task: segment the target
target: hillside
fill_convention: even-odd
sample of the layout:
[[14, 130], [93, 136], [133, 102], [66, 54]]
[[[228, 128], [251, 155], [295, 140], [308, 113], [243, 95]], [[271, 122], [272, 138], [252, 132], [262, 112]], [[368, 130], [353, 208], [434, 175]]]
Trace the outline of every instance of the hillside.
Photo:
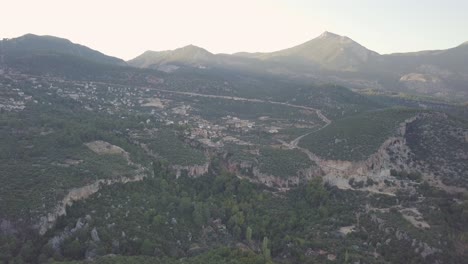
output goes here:
[[336, 121], [322, 130], [307, 136], [301, 142], [301, 146], [308, 149], [323, 158], [333, 160], [357, 161], [367, 159], [371, 154], [375, 153], [385, 140], [397, 134], [401, 123], [417, 114], [417, 111], [409, 109], [384, 109], [386, 110], [369, 111], [362, 114], [353, 116]]
[[211, 62], [215, 55], [201, 48], [197, 47], [193, 45], [189, 45], [184, 47], [169, 51], [147, 51], [141, 55], [129, 61], [128, 60], [128, 64], [135, 67], [144, 68], [149, 68], [158, 69], [160, 66], [168, 64], [183, 64], [195, 66], [199, 66], [203, 63]]
[[128, 63], [137, 67], [154, 68], [169, 72], [174, 72], [182, 66], [205, 68], [214, 68], [275, 75], [287, 78], [324, 83], [331, 83], [349, 87], [358, 90], [372, 89], [377, 91], [394, 92], [411, 95], [424, 96], [430, 96], [452, 101], [463, 102], [468, 101], [468, 93], [465, 88], [468, 81], [468, 64], [468, 46], [465, 44], [445, 50], [380, 55], [347, 37], [328, 32], [324, 33], [318, 37], [297, 46], [269, 53], [252, 53], [240, 52], [232, 55], [222, 54], [212, 54], [200, 48], [190, 46], [172, 51], [158, 52], [146, 52]]
[[122, 60], [114, 57], [108, 56], [100, 52], [78, 44], [73, 43], [66, 39], [50, 36], [40, 36], [32, 34], [27, 34], [18, 38], [6, 39], [0, 41], [0, 53], [4, 58], [6, 63], [13, 60], [25, 57], [45, 55], [69, 55], [81, 58], [87, 60], [103, 64], [119, 65], [121, 66], [127, 64]]
[[[349, 38], [344, 36], [340, 36], [329, 32], [325, 32], [318, 37], [300, 45], [290, 48], [270, 53], [256, 54], [252, 54], [246, 55], [250, 58], [254, 57], [260, 59], [267, 60], [293, 62], [300, 63], [310, 63], [322, 68], [330, 70], [345, 71], [356, 71], [371, 60], [380, 55], [378, 53], [371, 51]], [[236, 54], [238, 55], [245, 56], [241, 54]]]

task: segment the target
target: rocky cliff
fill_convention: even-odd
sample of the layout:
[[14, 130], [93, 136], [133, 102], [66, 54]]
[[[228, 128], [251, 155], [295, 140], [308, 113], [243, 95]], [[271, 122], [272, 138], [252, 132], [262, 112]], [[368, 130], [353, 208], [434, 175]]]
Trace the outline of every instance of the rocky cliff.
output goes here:
[[263, 184], [269, 187], [277, 188], [280, 190], [287, 190], [292, 187], [297, 186], [302, 182], [305, 182], [310, 180], [314, 177], [320, 176], [324, 175], [320, 168], [316, 167], [311, 167], [306, 169], [298, 170], [296, 175], [291, 175], [277, 176], [269, 174], [263, 172], [258, 168], [256, 163], [252, 161], [238, 161], [226, 160], [226, 169], [230, 172], [235, 174], [239, 177], [247, 179], [251, 181]]
[[[449, 192], [466, 192], [466, 188], [461, 188], [464, 184], [465, 162], [468, 155], [468, 145], [460, 146], [465, 143], [465, 131], [461, 131], [455, 126], [451, 126], [451, 122], [455, 122], [444, 113], [420, 113], [406, 120], [400, 124], [395, 135], [384, 142], [377, 151], [365, 160], [356, 162], [335, 160], [325, 160], [310, 153], [310, 157], [317, 163], [324, 172], [325, 181], [342, 189], [356, 189], [393, 195], [398, 191], [404, 189], [408, 192], [414, 191], [414, 184], [419, 180], [423, 180], [434, 186], [441, 188]], [[459, 158], [460, 162], [451, 162], [455, 157]], [[432, 122], [438, 119], [437, 123]], [[355, 184], [351, 186], [350, 182]], [[439, 166], [432, 165], [439, 164]]]
[[182, 174], [182, 173], [186, 172], [189, 177], [198, 177], [208, 173], [210, 163], [206, 162], [205, 164], [197, 165], [182, 166], [180, 165], [172, 165], [171, 168], [175, 172], [176, 176], [176, 178], [179, 178]]
[[141, 165], [134, 163], [130, 158], [129, 153], [119, 147], [103, 141], [95, 141], [84, 144], [94, 152], [100, 155], [122, 155], [129, 165], [136, 166], [133, 177], [117, 177], [110, 179], [99, 179], [92, 183], [81, 187], [70, 189], [63, 199], [57, 204], [53, 210], [45, 215], [40, 217], [38, 223], [33, 227], [38, 230], [40, 235], [46, 234], [47, 230], [53, 227], [58, 217], [66, 214], [66, 207], [71, 205], [75, 202], [89, 197], [100, 190], [104, 186], [119, 183], [125, 183], [139, 181], [143, 180], [148, 174], [148, 170]]
[[34, 227], [39, 230], [39, 234], [41, 235], [45, 234], [47, 230], [53, 227], [58, 217], [66, 214], [66, 207], [73, 204], [73, 202], [88, 198], [93, 194], [99, 191], [102, 187], [102, 186], [115, 184], [116, 183], [125, 183], [139, 181], [143, 180], [147, 176], [144, 174], [140, 174], [131, 178], [127, 177], [123, 177], [112, 179], [102, 179], [98, 180], [91, 184], [82, 187], [76, 188], [71, 189], [65, 197], [58, 203], [54, 209], [45, 216], [40, 217], [40, 222]]
[[395, 177], [390, 174], [391, 170], [404, 171], [411, 171], [416, 169], [412, 159], [411, 149], [407, 146], [405, 137], [407, 125], [424, 116], [426, 114], [419, 114], [406, 120], [400, 124], [394, 137], [387, 139], [380, 147], [377, 152], [371, 155], [367, 160], [354, 162], [350, 161], [330, 160], [326, 160], [316, 157], [315, 161], [325, 173], [324, 179], [330, 184], [343, 189], [347, 189], [354, 188], [348, 183], [352, 177], [355, 182], [373, 182], [362, 188], [368, 191], [390, 194], [394, 194], [401, 186], [398, 185], [388, 186], [388, 182], [395, 182]]

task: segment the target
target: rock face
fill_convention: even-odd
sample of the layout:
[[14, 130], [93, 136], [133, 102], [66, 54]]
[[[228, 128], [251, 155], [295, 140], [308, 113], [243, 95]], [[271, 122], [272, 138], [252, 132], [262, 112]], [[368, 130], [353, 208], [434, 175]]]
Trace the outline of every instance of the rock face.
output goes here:
[[323, 172], [317, 167], [313, 167], [305, 169], [299, 170], [296, 175], [287, 175], [283, 177], [276, 176], [268, 174], [261, 172], [259, 168], [252, 162], [246, 161], [233, 161], [227, 160], [226, 165], [228, 171], [237, 175], [242, 178], [245, 178], [249, 180], [254, 182], [261, 183], [269, 187], [273, 187], [277, 188], [281, 190], [287, 190], [291, 187], [298, 186], [301, 182], [305, 182], [310, 180], [315, 177], [323, 175]]
[[97, 229], [94, 227], [91, 232], [91, 236], [93, 241], [95, 242], [99, 242], [100, 240]]
[[85, 144], [88, 148], [94, 152], [99, 155], [122, 155], [128, 162], [129, 160], [129, 156], [128, 152], [117, 146], [111, 144], [107, 142], [99, 140], [100, 141], [96, 141], [90, 142]]
[[422, 94], [434, 95], [439, 96], [445, 96], [450, 92], [443, 88], [447, 86], [442, 79], [435, 75], [418, 73], [412, 73], [405, 75], [400, 78], [399, 82], [405, 86], [408, 90]]
[[349, 181], [359, 182], [363, 184], [367, 182], [372, 183], [357, 187], [362, 190], [393, 195], [399, 190], [404, 189], [408, 192], [414, 191], [414, 187], [409, 186], [402, 181], [408, 181], [396, 175], [392, 175], [390, 171], [410, 173], [422, 178], [430, 184], [441, 188], [449, 192], [466, 192], [467, 183], [466, 178], [466, 162], [468, 155], [468, 146], [466, 142], [466, 131], [451, 123], [456, 122], [443, 113], [420, 113], [415, 116], [401, 123], [395, 136], [388, 139], [381, 145], [379, 149], [366, 160], [357, 162], [333, 160], [324, 160], [312, 154], [308, 155], [321, 167], [325, 174], [325, 181], [342, 189], [357, 188], [350, 185]]
[[84, 228], [88, 228], [88, 223], [87, 219], [79, 218], [76, 223], [74, 228], [68, 228], [59, 234], [55, 236], [48, 241], [48, 243], [54, 251], [59, 252], [60, 248], [64, 241], [78, 231]]
[[95, 141], [84, 144], [94, 152], [100, 155], [109, 154], [116, 154], [121, 155], [125, 158], [129, 165], [134, 165], [137, 167], [134, 177], [120, 177], [109, 179], [100, 179], [88, 185], [76, 188], [70, 189], [63, 199], [58, 203], [54, 209], [45, 216], [40, 217], [39, 222], [35, 227], [39, 230], [39, 234], [42, 235], [46, 233], [48, 229], [53, 227], [58, 217], [66, 214], [66, 207], [71, 205], [76, 201], [88, 198], [89, 197], [100, 190], [102, 186], [115, 184], [116, 183], [123, 183], [141, 181], [147, 176], [146, 169], [139, 164], [133, 163], [130, 158], [129, 153], [119, 147], [104, 141]]
[[207, 163], [200, 165], [192, 165], [188, 166], [174, 165], [171, 166], [171, 169], [175, 171], [176, 175], [176, 178], [179, 178], [182, 174], [183, 172], [187, 172], [188, 177], [198, 177], [208, 173], [210, 163], [208, 161]]
[[316, 163], [321, 167], [325, 174], [325, 181], [342, 189], [348, 189], [352, 188], [349, 183], [349, 179], [352, 178], [357, 181], [365, 182], [371, 179], [375, 184], [365, 187], [366, 190], [374, 192], [383, 192], [388, 194], [392, 194], [398, 190], [399, 186], [390, 187], [385, 185], [384, 181], [389, 181], [393, 182], [395, 178], [389, 174], [392, 169], [410, 171], [413, 169], [411, 165], [411, 151], [407, 145], [405, 137], [407, 125], [413, 122], [425, 114], [419, 114], [414, 117], [408, 119], [401, 123], [395, 136], [388, 139], [383, 143], [376, 153], [370, 156], [367, 160], [355, 162], [347, 161], [327, 160], [323, 160], [317, 157]]
[[97, 192], [105, 185], [111, 185], [117, 183], [123, 183], [140, 181], [144, 179], [147, 175], [141, 174], [131, 178], [127, 177], [123, 177], [114, 179], [102, 179], [98, 180], [91, 184], [82, 187], [76, 188], [71, 189], [68, 193], [58, 204], [53, 211], [48, 213], [46, 216], [42, 216], [39, 222], [36, 226], [39, 231], [39, 234], [42, 235], [46, 233], [48, 229], [52, 228], [56, 221], [59, 216], [66, 215], [66, 207], [72, 205], [73, 202], [88, 198], [93, 194]]

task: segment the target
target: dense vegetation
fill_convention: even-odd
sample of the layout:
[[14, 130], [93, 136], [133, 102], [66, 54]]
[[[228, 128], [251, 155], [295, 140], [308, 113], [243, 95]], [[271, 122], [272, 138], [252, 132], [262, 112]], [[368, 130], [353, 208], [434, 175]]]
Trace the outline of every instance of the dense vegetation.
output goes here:
[[265, 116], [270, 118], [283, 120], [286, 119], [291, 121], [296, 120], [305, 120], [309, 122], [320, 122], [315, 112], [306, 112], [303, 110], [289, 106], [274, 104], [259, 102], [253, 102], [213, 98], [194, 97], [192, 98], [184, 98], [184, 101], [192, 103], [196, 109], [196, 113], [210, 120], [225, 117], [229, 115], [238, 117], [244, 119], [254, 120], [260, 117]]
[[292, 150], [283, 149], [267, 148], [262, 148], [260, 151], [260, 155], [258, 158], [260, 172], [276, 176], [283, 177], [293, 176], [297, 175], [299, 170], [303, 170], [317, 166], [307, 157], [307, 155], [296, 149]]
[[453, 186], [464, 187], [468, 187], [468, 163], [465, 161], [468, 154], [468, 122], [464, 120], [448, 117], [443, 114], [434, 114], [417, 120], [408, 126], [406, 138], [409, 146], [415, 155], [416, 159], [428, 164], [428, 170], [445, 184]]
[[[207, 176], [195, 179], [182, 177], [176, 180], [163, 163], [155, 162], [154, 167], [155, 177], [140, 182], [114, 185], [103, 188], [101, 192], [84, 201], [79, 202], [67, 209], [67, 216], [61, 218], [54, 229], [47, 233], [45, 237], [29, 237], [21, 242], [11, 237], [4, 237], [1, 245], [5, 249], [3, 257], [19, 260], [38, 259], [42, 261], [53, 259], [60, 261], [102, 256], [110, 253], [135, 257], [99, 258], [98, 263], [130, 261], [148, 261], [168, 263], [182, 257], [189, 263], [258, 263], [271, 260], [281, 262], [285, 258], [294, 263], [325, 263], [331, 253], [340, 263], [362, 261], [369, 263], [384, 263], [372, 256], [376, 250], [384, 259], [394, 262], [405, 260], [423, 264], [426, 259], [415, 253], [409, 237], [445, 250], [436, 254], [435, 258], [453, 263], [463, 263], [457, 257], [448, 253], [454, 244], [440, 245], [439, 241], [444, 241], [458, 230], [465, 230], [466, 202], [461, 206], [445, 204], [451, 196], [425, 186], [425, 194], [435, 201], [430, 203], [441, 211], [437, 214], [428, 214], [426, 220], [433, 226], [431, 230], [420, 230], [404, 220], [397, 210], [384, 211], [398, 206], [398, 199], [383, 195], [368, 195], [362, 192], [344, 191], [324, 186], [318, 179], [282, 195], [275, 195], [258, 186], [223, 172], [215, 176]], [[409, 194], [400, 203], [410, 207], [417, 199]], [[348, 234], [340, 232], [339, 228], [355, 225], [355, 231]], [[360, 206], [363, 202], [378, 211], [361, 211]], [[243, 251], [219, 248], [221, 246], [243, 248]], [[57, 239], [62, 240], [61, 244], [54, 244]], [[457, 236], [461, 241], [467, 237]], [[394, 231], [388, 234], [388, 228]]]
[[[120, 184], [104, 188], [101, 193], [85, 201], [77, 203], [67, 210], [67, 216], [59, 221], [54, 232], [49, 233], [48, 237], [61, 234], [65, 236], [63, 246], [58, 249], [66, 259], [82, 258], [91, 252], [99, 255], [113, 253], [128, 255], [151, 255], [180, 257], [190, 252], [204, 251], [216, 245], [235, 245], [235, 241], [242, 241], [254, 251], [267, 239], [267, 248], [261, 250], [264, 256], [287, 254], [301, 254], [288, 251], [286, 244], [292, 243], [302, 247], [310, 246], [312, 242], [302, 241], [307, 233], [303, 233], [304, 224], [311, 229], [309, 234], [313, 234], [323, 228], [332, 228], [343, 221], [348, 221], [353, 218], [342, 212], [348, 206], [334, 199], [330, 200], [328, 191], [323, 188], [318, 180], [288, 195], [286, 199], [277, 197], [244, 180], [239, 180], [231, 175], [224, 173], [216, 177], [204, 177], [197, 179], [182, 177], [177, 180], [160, 165], [155, 165], [156, 177], [140, 183]], [[77, 226], [80, 221], [86, 223], [82, 228], [66, 235], [62, 230]], [[45, 246], [41, 251], [42, 259], [56, 256]], [[290, 219], [280, 223], [274, 220], [279, 217]], [[93, 238], [90, 232], [95, 227], [98, 235]], [[343, 220], [329, 220], [331, 214]], [[352, 215], [353, 211], [346, 209]], [[288, 229], [288, 236], [284, 233]], [[327, 243], [321, 245], [326, 248]]]
[[203, 152], [197, 149], [192, 148], [188, 145], [183, 142], [177, 135], [174, 131], [167, 129], [159, 129], [153, 137], [146, 139], [140, 139], [141, 142], [147, 144], [149, 149], [154, 153], [158, 155], [163, 159], [167, 161], [172, 164], [186, 166], [203, 164], [207, 162]]
[[392, 135], [396, 135], [399, 124], [409, 118], [417, 114], [418, 110], [402, 109], [387, 109], [367, 112], [362, 114], [338, 120], [325, 128], [309, 135], [303, 138], [300, 143], [301, 146], [308, 149], [323, 158], [337, 160], [348, 160], [352, 161], [365, 159], [377, 151], [381, 144]]
[[242, 73], [217, 69], [207, 71], [192, 69], [181, 69], [165, 78], [164, 86], [168, 89], [187, 92], [228, 96], [234, 96], [257, 99], [268, 100], [312, 107], [322, 110], [324, 114], [332, 118], [340, 118], [375, 109], [380, 108], [380, 104], [364, 96], [354, 92], [346, 88], [334, 85], [312, 85], [308, 83], [295, 82], [288, 79], [280, 78], [271, 75], [248, 73]]
[[121, 134], [113, 132], [117, 128], [136, 128], [140, 126], [138, 119], [117, 121], [108, 116], [96, 113], [91, 114], [80, 110], [74, 102], [55, 97], [53, 106], [38, 104], [32, 105], [23, 112], [0, 112], [0, 143], [2, 150], [0, 154], [0, 169], [2, 173], [0, 186], [3, 201], [0, 205], [0, 215], [4, 217], [21, 216], [33, 216], [52, 207], [71, 187], [77, 187], [91, 183], [98, 179], [109, 178], [134, 175], [135, 166], [128, 166], [126, 161], [122, 155], [98, 155], [87, 148], [84, 144], [95, 140], [103, 140], [119, 146], [131, 154], [133, 161], [139, 163], [146, 163], [147, 159], [142, 150], [130, 143], [128, 138]]
[[[239, 249], [225, 248], [215, 249], [197, 256], [189, 257], [181, 259], [176, 259], [165, 257], [135, 256], [110, 256], [97, 258], [93, 263], [100, 264], [130, 264], [134, 263], [141, 264], [264, 264], [265, 260], [262, 254], [256, 254], [251, 251], [244, 251]], [[82, 264], [90, 262], [88, 261], [66, 261], [62, 262], [51, 262], [55, 264], [63, 263], [72, 264]]]

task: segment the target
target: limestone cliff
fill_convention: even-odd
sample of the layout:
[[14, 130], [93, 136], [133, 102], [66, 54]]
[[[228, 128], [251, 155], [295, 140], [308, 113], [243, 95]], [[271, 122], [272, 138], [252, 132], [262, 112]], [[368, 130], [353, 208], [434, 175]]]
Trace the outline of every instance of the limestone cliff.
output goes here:
[[198, 177], [208, 173], [210, 163], [206, 162], [205, 164], [197, 165], [187, 165], [189, 166], [173, 165], [172, 164], [171, 169], [175, 171], [176, 175], [176, 178], [178, 178], [183, 174], [181, 173], [186, 172], [189, 177]]
[[[365, 160], [356, 162], [335, 160], [326, 160], [316, 157], [315, 162], [321, 167], [325, 174], [325, 181], [342, 189], [349, 189], [354, 188], [348, 183], [351, 178], [358, 182], [364, 182], [371, 180], [373, 184], [359, 188], [359, 189], [375, 192], [393, 195], [395, 192], [404, 187], [397, 182], [395, 177], [390, 174], [391, 170], [411, 172], [416, 171], [420, 171], [421, 167], [414, 162], [413, 155], [409, 147], [405, 136], [407, 131], [407, 126], [416, 120], [425, 117], [427, 113], [421, 113], [406, 120], [400, 124], [395, 135], [389, 138], [381, 145], [377, 151]], [[386, 183], [396, 183], [390, 186]]]
[[291, 175], [277, 176], [265, 173], [260, 171], [255, 162], [249, 161], [238, 161], [226, 160], [226, 167], [228, 171], [235, 174], [239, 177], [247, 179], [251, 181], [264, 184], [269, 187], [273, 187], [277, 188], [281, 190], [287, 190], [292, 187], [297, 186], [302, 182], [310, 181], [313, 177], [322, 176], [323, 172], [317, 167], [311, 167], [306, 169], [298, 170], [296, 175]]
[[71, 205], [75, 202], [89, 197], [100, 190], [103, 186], [110, 185], [117, 183], [123, 183], [139, 181], [143, 180], [148, 174], [147, 169], [142, 166], [131, 161], [129, 153], [119, 147], [103, 141], [95, 141], [84, 144], [94, 152], [100, 155], [113, 154], [122, 155], [129, 165], [136, 166], [133, 177], [117, 177], [109, 179], [99, 179], [92, 183], [84, 186], [70, 189], [66, 195], [58, 203], [53, 210], [49, 212], [45, 215], [40, 217], [38, 222], [34, 227], [38, 230], [40, 235], [46, 234], [47, 230], [53, 227], [58, 217], [66, 214], [66, 207]]
[[45, 234], [47, 230], [53, 227], [56, 221], [59, 216], [66, 215], [66, 207], [72, 205], [73, 202], [88, 198], [93, 194], [99, 191], [102, 187], [102, 186], [115, 184], [116, 183], [123, 183], [139, 181], [143, 180], [147, 176], [143, 174], [139, 174], [131, 178], [127, 177], [123, 177], [112, 179], [102, 179], [98, 180], [91, 184], [82, 187], [76, 188], [71, 189], [65, 197], [58, 203], [54, 209], [45, 216], [40, 217], [40, 221], [35, 227], [39, 230], [39, 234], [41, 235]]

